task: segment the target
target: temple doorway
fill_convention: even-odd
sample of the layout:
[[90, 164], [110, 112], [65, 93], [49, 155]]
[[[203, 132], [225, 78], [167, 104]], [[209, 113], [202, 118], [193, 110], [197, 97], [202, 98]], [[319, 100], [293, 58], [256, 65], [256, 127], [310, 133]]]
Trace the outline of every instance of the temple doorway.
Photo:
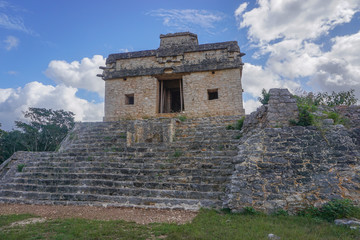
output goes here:
[[183, 92], [182, 79], [174, 79], [170, 80], [159, 80], [159, 113], [174, 113], [183, 111], [184, 109]]

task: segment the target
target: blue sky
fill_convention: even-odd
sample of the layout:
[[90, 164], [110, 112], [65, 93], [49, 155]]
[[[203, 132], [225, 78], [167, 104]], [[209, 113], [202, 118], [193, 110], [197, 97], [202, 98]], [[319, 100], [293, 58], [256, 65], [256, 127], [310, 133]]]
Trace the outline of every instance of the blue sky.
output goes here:
[[159, 46], [159, 35], [181, 31], [190, 31], [198, 34], [199, 43], [206, 43], [237, 40], [242, 52], [247, 53], [243, 58], [244, 64], [243, 81], [245, 108], [248, 114], [259, 105], [256, 99], [260, 94], [262, 88], [286, 87], [295, 92], [301, 89], [309, 91], [337, 91], [355, 89], [357, 98], [360, 98], [360, 0], [327, 0], [325, 5], [323, 0], [292, 0], [284, 1], [276, 0], [242, 1], [238, 0], [220, 1], [211, 0], [181, 1], [148, 0], [138, 1], [125, 1], [65, 0], [59, 1], [37, 0], [0, 0], [0, 121], [3, 129], [10, 130], [15, 120], [22, 119], [22, 112], [29, 107], [42, 107], [74, 111], [77, 121], [101, 121], [103, 113], [104, 82], [95, 75], [102, 72], [97, 67], [104, 64], [105, 59], [110, 53], [155, 49]]

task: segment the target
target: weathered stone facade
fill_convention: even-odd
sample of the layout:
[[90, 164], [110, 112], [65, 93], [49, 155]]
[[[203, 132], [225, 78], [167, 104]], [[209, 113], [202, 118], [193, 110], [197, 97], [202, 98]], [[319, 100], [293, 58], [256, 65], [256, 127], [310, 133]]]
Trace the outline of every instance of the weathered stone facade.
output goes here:
[[[127, 120], [115, 122], [77, 123], [75, 128], [68, 135], [58, 152], [18, 152], [0, 166], [0, 203], [61, 204], [162, 208], [198, 209], [202, 207], [229, 208], [236, 212], [248, 206], [269, 212], [284, 209], [293, 212], [308, 205], [320, 205], [334, 198], [349, 198], [360, 204], [360, 163], [359, 132], [360, 106], [343, 107], [337, 108], [338, 112], [350, 118], [348, 127], [334, 125], [332, 121], [317, 127], [288, 126], [289, 120], [297, 117], [296, 105], [287, 89], [270, 90], [270, 102], [246, 118], [242, 131], [232, 129], [225, 126], [235, 123], [242, 116], [224, 116], [182, 119], [172, 118], [162, 118]], [[25, 165], [21, 171], [17, 170], [20, 164]]]
[[246, 117], [244, 121], [244, 130], [249, 131], [255, 128], [278, 127], [282, 127], [289, 126], [289, 120], [297, 120], [298, 116], [298, 109], [296, 101], [287, 89], [269, 89], [269, 95], [270, 95], [268, 104], [263, 105]]
[[241, 58], [245, 54], [241, 53], [236, 41], [208, 44], [198, 44], [197, 35], [189, 32], [180, 33], [161, 35], [160, 48], [152, 50], [115, 54], [109, 55], [106, 62], [106, 67], [100, 67], [104, 70], [101, 76], [105, 81], [105, 114], [104, 121], [114, 121], [124, 119], [136, 119], [154, 117], [166, 117], [181, 113], [181, 114], [193, 117], [239, 115], [244, 115], [241, 78], [243, 64]]
[[279, 209], [286, 209], [294, 212], [308, 205], [320, 205], [332, 199], [348, 198], [360, 203], [360, 172], [359, 167], [360, 155], [359, 150], [347, 130], [342, 125], [328, 126], [324, 134], [315, 127], [291, 127], [256, 129], [245, 135], [240, 142], [238, 156], [234, 158], [234, 170], [229, 187], [227, 206], [235, 211], [241, 211], [244, 206], [251, 206], [257, 209], [268, 211], [275, 211]]
[[298, 112], [295, 100], [291, 96], [287, 89], [271, 89], [269, 103], [258, 108], [258, 110], [246, 117], [243, 128], [243, 135], [238, 147], [239, 151], [233, 162], [234, 166], [234, 171], [231, 177], [231, 182], [228, 186], [227, 198], [223, 204], [234, 211], [241, 211], [244, 206], [251, 206], [257, 209], [271, 212], [280, 209], [285, 209], [294, 212], [308, 205], [318, 206], [332, 199], [349, 198], [360, 204], [360, 156], [359, 145], [360, 133], [359, 129], [360, 117], [360, 106], [339, 106], [336, 110], [349, 119], [349, 125], [347, 129], [342, 125], [334, 125], [333, 119], [325, 119], [323, 125], [318, 127], [312, 126], [305, 127], [297, 126], [289, 126], [289, 120], [296, 120]]

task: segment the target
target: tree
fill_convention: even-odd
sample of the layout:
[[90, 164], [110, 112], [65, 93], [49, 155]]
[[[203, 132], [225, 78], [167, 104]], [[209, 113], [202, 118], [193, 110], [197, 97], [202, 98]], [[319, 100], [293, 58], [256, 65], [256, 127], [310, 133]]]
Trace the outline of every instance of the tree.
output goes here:
[[74, 115], [72, 112], [61, 110], [56, 110], [41, 108], [29, 108], [29, 110], [24, 113], [25, 118], [29, 119], [29, 122], [16, 121], [15, 123], [18, 130], [6, 131], [0, 129], [0, 163], [4, 161], [17, 151], [55, 151], [67, 134], [74, 126]]
[[26, 151], [27, 149], [24, 143], [24, 135], [21, 131], [17, 130], [13, 130], [8, 132], [3, 131], [3, 134], [1, 135], [0, 142], [0, 164], [11, 156], [14, 152], [19, 151]]
[[263, 88], [261, 93], [262, 95], [263, 96], [258, 98], [258, 99], [263, 105], [268, 104], [270, 96], [270, 94], [264, 89]]
[[56, 110], [41, 108], [29, 108], [29, 110], [24, 113], [24, 116], [30, 120], [28, 123], [20, 121], [15, 122], [17, 128], [18, 128], [23, 132], [24, 136], [24, 144], [28, 151], [55, 151], [61, 142], [66, 136], [69, 130], [73, 129], [74, 123], [74, 113], [68, 111], [60, 110]]

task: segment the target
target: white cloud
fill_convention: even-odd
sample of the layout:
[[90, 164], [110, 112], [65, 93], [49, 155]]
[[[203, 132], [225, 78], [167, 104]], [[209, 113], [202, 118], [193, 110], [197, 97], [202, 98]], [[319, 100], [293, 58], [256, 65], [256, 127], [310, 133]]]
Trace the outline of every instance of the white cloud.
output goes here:
[[310, 42], [292, 39], [290, 40], [284, 40], [274, 44], [266, 46], [262, 51], [270, 53], [269, 57], [267, 61], [267, 67], [272, 69], [273, 72], [286, 78], [292, 79], [300, 77], [305, 77], [310, 75], [314, 73], [316, 68], [317, 60], [323, 53], [322, 52], [319, 45]]
[[248, 114], [249, 114], [256, 110], [261, 104], [258, 100], [248, 99], [250, 100], [245, 101], [244, 103], [245, 113]]
[[163, 23], [165, 26], [174, 27], [179, 30], [188, 30], [194, 27], [194, 26], [198, 26], [202, 28], [209, 29], [215, 28], [215, 24], [219, 22], [223, 19], [223, 13], [213, 13], [209, 11], [205, 10], [187, 9], [182, 10], [174, 9], [167, 10], [165, 9], [154, 10], [147, 13], [152, 16], [159, 17], [163, 19]]
[[344, 23], [348, 23], [356, 12], [359, 11], [360, 3], [358, 0], [328, 0], [325, 4], [323, 0], [292, 0], [286, 1], [264, 0], [259, 0], [258, 3], [259, 6], [243, 14], [240, 23], [241, 28], [248, 28], [248, 35], [250, 39], [262, 43], [277, 39], [313, 39], [328, 33], [332, 29], [336, 26]]
[[127, 48], [122, 48], [120, 49], [119, 50], [120, 53], [126, 53], [131, 51]]
[[238, 8], [235, 10], [234, 15], [238, 22], [242, 21], [241, 20], [241, 17], [243, 13], [246, 9], [248, 5], [248, 4], [249, 3], [245, 2], [241, 4], [240, 4]]
[[12, 75], [17, 75], [18, 73], [18, 72], [11, 70], [7, 72], [7, 74]]
[[3, 129], [10, 130], [13, 126], [15, 120], [23, 120], [23, 111], [26, 111], [30, 107], [38, 107], [56, 109], [62, 109], [74, 112], [76, 121], [101, 121], [103, 116], [103, 103], [95, 104], [79, 98], [75, 96], [77, 89], [72, 87], [68, 87], [64, 85], [59, 85], [55, 86], [47, 85], [37, 82], [30, 82], [22, 88], [12, 89], [0, 89], [0, 120]]
[[318, 58], [318, 62], [316, 65], [316, 69], [313, 75], [310, 79], [309, 84], [319, 90], [330, 91], [346, 91], [350, 89], [355, 89], [356, 96], [360, 101], [360, 57], [358, 53], [360, 52], [360, 31], [355, 34], [332, 38], [333, 45], [330, 51], [325, 53], [320, 57]]
[[35, 33], [30, 29], [25, 26], [23, 19], [19, 16], [17, 15], [19, 11], [24, 12], [25, 10], [21, 8], [14, 5], [12, 5], [6, 1], [0, 1], [0, 28], [10, 29], [11, 30], [15, 30], [23, 32], [34, 35]]
[[253, 65], [249, 63], [245, 63], [243, 71], [242, 84], [245, 92], [250, 94], [254, 97], [258, 98], [261, 94], [262, 89], [268, 90], [271, 88], [288, 88], [292, 90], [299, 88], [300, 84], [294, 81], [286, 80], [281, 79], [280, 76], [274, 73], [270, 69], [257, 65]]
[[325, 3], [321, 0], [291, 0], [287, 1], [259, 0], [256, 7], [248, 11], [246, 3], [242, 4], [235, 10], [234, 14], [241, 28], [246, 28], [251, 46], [255, 47], [256, 53], [251, 57], [256, 58], [266, 57], [264, 66], [259, 66], [248, 64], [244, 65], [243, 83], [245, 91], [255, 97], [259, 95], [262, 88], [279, 87], [289, 87], [294, 90], [300, 86], [299, 79], [304, 80], [316, 91], [346, 91], [354, 88], [356, 96], [360, 99], [360, 48], [360, 28], [356, 29], [357, 33], [344, 36], [333, 37], [330, 42], [330, 50], [324, 51], [322, 45], [317, 42], [320, 36], [329, 39], [329, 32], [336, 27], [351, 21], [355, 13], [360, 12], [360, 0], [346, 0], [342, 1], [330, 0]]
[[19, 43], [19, 39], [13, 36], [9, 36], [3, 41], [5, 44], [5, 49], [8, 51], [12, 50], [12, 49], [17, 47]]
[[65, 61], [58, 60], [54, 60], [50, 62], [46, 71], [45, 72], [46, 76], [55, 81], [56, 83], [77, 88], [82, 88], [94, 92], [98, 93], [102, 98], [104, 95], [104, 81], [95, 75], [103, 72], [99, 68], [99, 66], [105, 66], [105, 59], [100, 55], [94, 55], [92, 59], [84, 58], [80, 61], [82, 62], [76, 61], [69, 63]]

